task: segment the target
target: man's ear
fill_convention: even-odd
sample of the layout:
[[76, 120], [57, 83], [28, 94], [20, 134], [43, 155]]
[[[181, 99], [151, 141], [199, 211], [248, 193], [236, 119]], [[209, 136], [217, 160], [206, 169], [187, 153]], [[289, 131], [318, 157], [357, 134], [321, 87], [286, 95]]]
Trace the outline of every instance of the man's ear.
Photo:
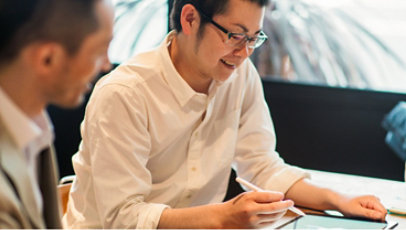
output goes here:
[[55, 71], [59, 70], [67, 60], [66, 61], [67, 54], [64, 48], [60, 44], [53, 42], [44, 43], [38, 44], [33, 45], [28, 53], [29, 56], [27, 58], [31, 65], [34, 71], [38, 74], [44, 76], [51, 75], [55, 73]]
[[198, 12], [195, 7], [191, 4], [185, 4], [182, 9], [180, 18], [180, 22], [182, 27], [182, 32], [187, 35], [192, 33], [194, 30], [197, 31], [200, 25], [200, 16]]

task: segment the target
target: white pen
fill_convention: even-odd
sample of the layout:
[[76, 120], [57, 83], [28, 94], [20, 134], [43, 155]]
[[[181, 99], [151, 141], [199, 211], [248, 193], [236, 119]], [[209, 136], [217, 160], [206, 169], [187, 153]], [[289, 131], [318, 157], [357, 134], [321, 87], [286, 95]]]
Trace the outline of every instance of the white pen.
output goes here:
[[[236, 181], [239, 183], [254, 191], [263, 192], [264, 192], [264, 190], [249, 182], [237, 176]], [[301, 216], [305, 216], [306, 214], [304, 212], [297, 208], [293, 206], [289, 207], [288, 209], [291, 211]]]

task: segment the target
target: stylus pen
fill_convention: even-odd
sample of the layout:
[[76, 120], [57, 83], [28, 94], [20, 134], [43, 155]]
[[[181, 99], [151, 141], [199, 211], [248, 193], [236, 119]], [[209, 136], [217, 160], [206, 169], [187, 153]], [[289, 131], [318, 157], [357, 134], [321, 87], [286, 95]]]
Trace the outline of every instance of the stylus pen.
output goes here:
[[[264, 190], [249, 182], [237, 176], [236, 181], [239, 183], [254, 191], [263, 192], [264, 192]], [[289, 207], [288, 209], [291, 211], [301, 216], [305, 216], [306, 214], [299, 209], [293, 206]]]

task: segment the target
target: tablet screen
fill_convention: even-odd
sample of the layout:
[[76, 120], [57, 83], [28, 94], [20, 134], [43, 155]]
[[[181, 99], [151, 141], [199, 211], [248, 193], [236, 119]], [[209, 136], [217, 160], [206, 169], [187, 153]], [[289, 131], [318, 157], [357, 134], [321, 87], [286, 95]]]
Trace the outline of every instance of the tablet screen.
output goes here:
[[299, 218], [281, 227], [281, 229], [320, 229], [324, 228], [347, 229], [384, 229], [388, 224], [384, 222], [379, 222], [371, 221], [367, 220], [353, 219], [338, 217], [329, 216], [313, 215], [308, 214], [308, 215]]

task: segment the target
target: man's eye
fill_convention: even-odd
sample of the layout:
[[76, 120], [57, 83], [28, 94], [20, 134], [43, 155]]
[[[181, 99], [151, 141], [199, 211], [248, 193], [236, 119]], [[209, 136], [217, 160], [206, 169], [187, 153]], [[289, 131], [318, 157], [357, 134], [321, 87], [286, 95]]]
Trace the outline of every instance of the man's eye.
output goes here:
[[232, 39], [238, 41], [245, 39], [245, 36], [243, 35], [237, 34], [235, 34], [231, 36]]

